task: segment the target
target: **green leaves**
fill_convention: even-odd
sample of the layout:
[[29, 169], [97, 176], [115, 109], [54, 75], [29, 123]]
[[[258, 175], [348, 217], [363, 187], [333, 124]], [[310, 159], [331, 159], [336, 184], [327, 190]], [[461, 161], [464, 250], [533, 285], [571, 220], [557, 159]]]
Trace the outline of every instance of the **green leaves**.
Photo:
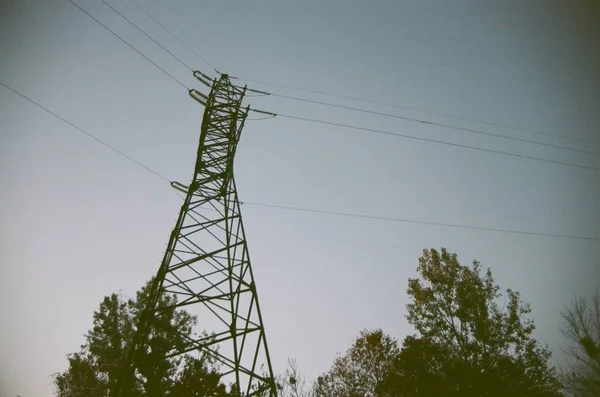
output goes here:
[[[147, 346], [134, 357], [135, 373], [127, 384], [132, 386], [125, 394], [130, 397], [171, 396], [222, 397], [229, 396], [217, 373], [212, 359], [204, 356], [194, 358], [190, 356], [167, 358], [166, 354], [173, 345], [185, 343], [197, 322], [195, 317], [184, 311], [178, 311], [173, 308], [175, 297], [168, 295], [162, 295], [157, 303], [162, 313], [151, 321]], [[136, 294], [136, 298], [127, 300], [116, 294], [105, 297], [93, 315], [93, 327], [85, 335], [85, 343], [79, 352], [69, 355], [69, 367], [65, 372], [53, 375], [57, 397], [106, 397], [115, 386], [123, 364], [131, 345], [144, 308], [149, 299], [151, 281]]]
[[69, 354], [69, 369], [62, 373], [55, 375], [54, 381], [56, 388], [58, 397], [103, 397], [107, 395], [108, 391], [108, 383], [106, 377], [101, 376], [92, 356], [80, 353]]
[[[525, 317], [531, 312], [529, 305], [522, 302], [518, 292], [508, 289], [503, 297], [489, 268], [482, 274], [481, 264], [475, 260], [470, 267], [459, 264], [457, 255], [442, 248], [441, 253], [434, 249], [424, 250], [417, 269], [421, 277], [409, 280], [407, 292], [413, 301], [407, 305], [409, 323], [419, 332], [420, 338], [406, 339], [399, 363], [396, 367], [399, 379], [410, 375], [413, 379], [428, 379], [438, 386], [448, 388], [445, 393], [450, 393], [455, 389], [464, 393], [477, 391], [478, 395], [503, 395], [510, 394], [537, 395], [544, 392], [556, 393], [560, 385], [556, 378], [554, 370], [548, 364], [551, 354], [548, 348], [540, 346], [531, 336], [535, 328], [532, 320]], [[405, 391], [405, 395], [418, 395], [424, 387], [416, 387], [411, 391]], [[402, 357], [418, 357], [419, 367]], [[499, 308], [498, 301], [503, 298], [507, 300], [505, 311]]]
[[[317, 380], [316, 388], [318, 397], [420, 397], [439, 396], [452, 397], [559, 396], [560, 385], [554, 369], [549, 366], [551, 351], [540, 344], [531, 336], [535, 328], [533, 321], [527, 317], [531, 311], [530, 306], [522, 301], [519, 292], [508, 289], [502, 293], [489, 268], [484, 270], [478, 261], [473, 261], [470, 266], [461, 265], [456, 254], [443, 249], [425, 249], [417, 264], [418, 277], [409, 279], [407, 291], [411, 301], [406, 305], [408, 322], [417, 330], [417, 335], [406, 336], [400, 350], [395, 340], [380, 330], [362, 331], [345, 355], [337, 357], [329, 371]], [[595, 352], [594, 347], [588, 349]]]
[[317, 396], [330, 397], [356, 397], [375, 396], [376, 390], [378, 386], [392, 369], [395, 362], [400, 352], [396, 340], [385, 334], [380, 329], [371, 331], [361, 331], [358, 337], [345, 355], [336, 358], [330, 370], [320, 378], [317, 387]]

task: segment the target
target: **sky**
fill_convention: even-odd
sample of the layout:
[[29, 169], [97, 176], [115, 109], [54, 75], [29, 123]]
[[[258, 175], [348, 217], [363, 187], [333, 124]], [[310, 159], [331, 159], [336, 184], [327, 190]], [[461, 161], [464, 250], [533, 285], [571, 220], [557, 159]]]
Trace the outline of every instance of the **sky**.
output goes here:
[[[491, 2], [393, 1], [218, 2], [139, 0], [140, 4], [211, 64], [238, 77], [312, 89], [542, 132], [546, 135], [253, 83], [249, 87], [527, 139], [600, 152], [600, 29], [592, 2], [503, 1]], [[52, 395], [51, 374], [67, 368], [66, 355], [79, 349], [102, 297], [118, 290], [130, 296], [156, 272], [182, 201], [167, 183], [0, 85], [0, 396], [44, 397]], [[379, 328], [399, 339], [414, 332], [405, 318], [407, 279], [414, 276], [422, 249], [446, 247], [466, 263], [476, 259], [491, 269], [501, 287], [517, 289], [532, 307], [537, 338], [555, 350], [554, 364], [563, 363], [560, 312], [575, 296], [590, 294], [600, 282], [599, 241], [501, 233], [297, 212], [245, 205], [242, 210], [271, 356], [276, 372], [282, 372], [290, 357], [310, 379], [327, 370], [336, 354], [345, 351], [361, 329]], [[243, 201], [436, 222], [600, 238], [600, 171], [584, 169], [277, 117], [247, 122], [236, 154], [235, 169], [238, 192]], [[65, 0], [1, 0], [0, 5], [0, 81], [8, 85], [171, 180], [187, 183], [191, 177], [203, 108], [176, 82]], [[255, 108], [600, 168], [600, 156], [474, 134], [436, 126], [270, 97], [247, 98]], [[188, 87], [201, 88], [188, 70], [99, 1], [73, 0]], [[213, 76], [215, 72], [127, 0], [111, 0], [111, 4], [185, 62]]]

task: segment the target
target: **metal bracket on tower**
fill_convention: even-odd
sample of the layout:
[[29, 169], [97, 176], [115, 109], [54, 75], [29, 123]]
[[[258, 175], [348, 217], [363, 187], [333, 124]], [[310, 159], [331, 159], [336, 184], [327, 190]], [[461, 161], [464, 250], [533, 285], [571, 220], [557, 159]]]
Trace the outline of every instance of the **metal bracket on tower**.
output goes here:
[[204, 106], [207, 106], [207, 104], [209, 100], [208, 96], [194, 89], [189, 89], [188, 91], [190, 96]]
[[211, 81], [211, 78], [205, 74], [197, 70], [193, 72], [194, 77], [204, 84], [208, 87], [212, 87], [215, 81]]

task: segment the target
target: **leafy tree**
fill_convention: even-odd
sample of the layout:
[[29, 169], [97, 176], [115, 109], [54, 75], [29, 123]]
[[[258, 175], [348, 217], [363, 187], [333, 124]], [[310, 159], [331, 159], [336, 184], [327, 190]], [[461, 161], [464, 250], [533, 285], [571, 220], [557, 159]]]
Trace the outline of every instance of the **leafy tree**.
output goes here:
[[316, 395], [320, 397], [362, 397], [375, 396], [378, 383], [382, 382], [392, 367], [400, 352], [396, 340], [377, 329], [372, 331], [363, 330], [345, 355], [337, 357], [329, 371], [319, 378], [316, 387]]
[[420, 335], [407, 338], [394, 368], [379, 386], [379, 394], [383, 396], [423, 396], [427, 395], [464, 396], [552, 396], [559, 395], [560, 384], [553, 369], [548, 364], [551, 354], [549, 349], [540, 345], [532, 336], [535, 327], [533, 321], [525, 317], [531, 312], [529, 305], [523, 303], [518, 292], [507, 289], [505, 297], [505, 309], [500, 309], [498, 302], [502, 295], [488, 268], [483, 275], [480, 263], [475, 260], [471, 267], [461, 265], [456, 255], [442, 248], [441, 253], [434, 249], [424, 250], [417, 269], [421, 277], [409, 280], [407, 292], [413, 301], [407, 305], [408, 313], [407, 318]]
[[[133, 397], [144, 397], [165, 396], [176, 397], [193, 396], [197, 397], [210, 396], [221, 397], [230, 396], [221, 382], [213, 361], [204, 355], [197, 358], [188, 355], [171, 358], [166, 357], [166, 344], [182, 345], [186, 337], [190, 337], [197, 320], [186, 312], [173, 309], [175, 297], [164, 294], [159, 300], [158, 306], [163, 313], [153, 321], [149, 330], [148, 347], [140, 351], [134, 359], [135, 372], [131, 376], [125, 395]], [[93, 317], [93, 328], [85, 334], [85, 341], [79, 352], [68, 355], [69, 367], [65, 372], [55, 374], [53, 378], [57, 397], [107, 397], [115, 386], [130, 347], [143, 310], [149, 298], [151, 281], [137, 293], [135, 299], [125, 300], [117, 294], [105, 297]]]
[[108, 389], [105, 374], [99, 374], [96, 367], [93, 362], [93, 358], [84, 352], [70, 354], [68, 358], [69, 362], [69, 367], [67, 371], [55, 375], [54, 381], [58, 397], [103, 397], [107, 395]]
[[600, 295], [597, 290], [590, 301], [581, 297], [574, 300], [568, 308], [561, 312], [564, 324], [561, 330], [563, 334], [571, 343], [567, 351], [571, 359], [568, 369], [561, 374], [565, 387], [573, 396], [582, 397], [600, 396]]
[[458, 368], [453, 367], [449, 352], [443, 346], [431, 342], [430, 340], [409, 336], [404, 340], [400, 354], [394, 364], [393, 368], [377, 387], [377, 396], [393, 397], [399, 396], [424, 397], [441, 395], [451, 397], [456, 388], [456, 381], [453, 377], [451, 372], [459, 372]]

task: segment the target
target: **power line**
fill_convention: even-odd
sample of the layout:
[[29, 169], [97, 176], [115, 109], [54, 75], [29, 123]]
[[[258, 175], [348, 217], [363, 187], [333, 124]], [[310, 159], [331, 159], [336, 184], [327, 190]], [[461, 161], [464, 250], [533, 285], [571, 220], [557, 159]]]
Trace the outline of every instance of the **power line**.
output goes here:
[[244, 201], [242, 204], [260, 207], [272, 208], [285, 210], [305, 212], [341, 216], [366, 219], [385, 221], [407, 223], [427, 225], [474, 230], [498, 232], [514, 234], [542, 236], [560, 238], [594, 241], [600, 241], [600, 238], [593, 237], [558, 234], [536, 232], [517, 230], [483, 227], [467, 225], [434, 222], [409, 219], [387, 217], [362, 214], [313, 209], [307, 208], [251, 202]]
[[131, 157], [107, 143], [80, 127], [71, 122], [44, 106], [6, 84], [0, 81], [0, 84], [22, 98], [33, 104], [67, 124], [101, 144], [130, 161], [150, 172], [156, 176], [168, 182], [169, 182], [169, 179], [163, 176], [149, 167]]
[[600, 171], [600, 168], [572, 163], [549, 159], [512, 153], [498, 150], [488, 149], [467, 145], [414, 136], [398, 133], [382, 130], [345, 124], [334, 122], [290, 115], [278, 113], [277, 114], [253, 109], [249, 110], [261, 114], [268, 114], [286, 118], [309, 122], [341, 127], [351, 129], [369, 132], [387, 135], [409, 139], [433, 143], [485, 152], [538, 161], [591, 170]]
[[349, 96], [311, 89], [304, 88], [296, 86], [276, 83], [240, 77], [235, 78], [249, 82], [290, 89], [312, 93], [339, 98], [346, 99], [384, 106], [413, 111], [422, 113], [450, 118], [465, 121], [478, 123], [486, 125], [520, 131], [557, 138], [590, 144], [596, 143], [591, 140], [571, 137], [569, 136], [549, 133], [542, 131], [511, 126], [505, 124], [495, 123], [473, 118], [469, 118], [457, 116], [451, 114], [431, 111], [408, 106], [404, 106], [391, 103], [376, 101], [359, 97]]
[[[474, 150], [527, 159], [573, 167], [600, 171], [600, 168], [553, 160], [501, 151], [497, 150], [487, 149], [472, 146], [435, 140], [433, 139], [423, 138], [386, 131], [331, 122], [283, 114], [278, 114], [282, 117], [324, 124], [377, 133], [396, 136], [411, 139], [447, 145], [450, 146], [466, 148]], [[71, 0], [67, 0], [115, 36], [131, 48], [186, 89], [187, 90], [186, 86], [126, 41], [74, 2]], [[254, 112], [258, 111], [253, 109]]]
[[[450, 114], [431, 111], [408, 106], [404, 106], [357, 97], [336, 94], [318, 90], [304, 88], [291, 85], [287, 85], [258, 80], [236, 77], [232, 77], [250, 82], [291, 89], [323, 95], [368, 103], [401, 109], [409, 110], [422, 113], [482, 124], [497, 127], [557, 138], [590, 144], [594, 143], [593, 141], [584, 139], [570, 137], [565, 135], [553, 134], [542, 131], [516, 127], [498, 123], [494, 123], [478, 119], [455, 116]], [[214, 66], [176, 35], [157, 19], [142, 7], [134, 0], [130, 0], [133, 4], [150, 18], [165, 31], [216, 72], [220, 73]], [[509, 137], [503, 135], [490, 133], [447, 125], [440, 123], [430, 123], [451, 128], [501, 137], [508, 139], [520, 140], [524, 142], [534, 143], [563, 149], [595, 154], [600, 156], [600, 153], [556, 145], [546, 144], [538, 142]], [[272, 94], [272, 95], [290, 99], [307, 100], [281, 95]], [[331, 106], [341, 107], [341, 105], [328, 104]], [[418, 119], [413, 121], [428, 123]], [[403, 118], [399, 116], [388, 115], [392, 117]]]
[[134, 0], [130, 0], [135, 6], [149, 17], [165, 31], [169, 34], [181, 44], [185, 47], [203, 62], [211, 68], [217, 73], [220, 73], [216, 68], [203, 57], [200, 55], [173, 33], [161, 23], [152, 15], [143, 8]]
[[515, 137], [508, 136], [474, 129], [455, 126], [443, 123], [427, 121], [421, 119], [397, 115], [348, 106], [331, 103], [275, 93], [265, 93], [268, 95], [293, 100], [349, 110], [359, 112], [415, 122], [468, 132], [510, 140], [550, 147], [600, 156], [600, 153], [588, 150], [575, 148], [536, 141]]
[[120, 36], [86, 11], [86, 10], [81, 7], [72, 0], [67, 0], [90, 18], [100, 25], [137, 53], [151, 63], [165, 74], [184, 88], [188, 90], [187, 86], [164, 69], [145, 55], [140, 51], [134, 47]]
[[[398, 136], [406, 138], [443, 144], [451, 146], [467, 148], [487, 152], [529, 159], [546, 162], [581, 168], [596, 170], [600, 170], [599, 168], [552, 160], [500, 151], [496, 150], [480, 148], [472, 146], [446, 142], [400, 134], [377, 130], [312, 119], [288, 115], [280, 114], [281, 118], [282, 117], [344, 127], [349, 128], [385, 134]], [[187, 90], [186, 86], [122, 38], [71, 0], [67, 0], [127, 45], [177, 82]], [[101, 1], [139, 30], [176, 59], [183, 63], [186, 67], [191, 68], [132, 22], [103, 0]], [[317, 103], [324, 105], [332, 106], [371, 113], [379, 113], [356, 108], [293, 97], [280, 95], [283, 97]], [[485, 134], [489, 134], [484, 132], [430, 122], [398, 116], [390, 115], [391, 116], [419, 122], [427, 124], [439, 125], [445, 127]], [[565, 149], [576, 150], [575, 149], [546, 144], [546, 145]], [[539, 142], [524, 140], [525, 142], [543, 144]], [[509, 137], [502, 136], [502, 137], [510, 139]]]
[[116, 13], [122, 18], [152, 41], [161, 48], [169, 54], [180, 63], [191, 71], [194, 71], [191, 67], [157, 41], [121, 13], [117, 10], [111, 5], [104, 0], [101, 0], [102, 2]]
[[248, 118], [245, 120], [252, 121], [262, 121], [274, 118], [276, 116], [267, 116], [262, 118], [257, 118], [251, 119], [253, 118]]
[[[424, 124], [434, 125], [457, 130], [495, 137], [510, 140], [539, 145], [589, 154], [600, 155], [597, 152], [557, 145], [498, 134], [467, 128], [454, 126], [442, 123], [433, 122], [409, 117], [401, 116], [380, 112], [326, 102], [313, 100], [275, 93], [268, 93], [255, 90], [266, 95], [270, 95], [283, 98], [339, 108], [354, 111], [416, 122]], [[161, 48], [184, 66], [191, 70], [191, 67], [153, 38], [143, 30], [104, 0], [100, 0], [107, 6]], [[179, 40], [176, 36], [162, 25], [134, 1], [130, 0], [136, 6], [154, 20], [170, 34]], [[134, 48], [138, 53], [158, 67], [157, 65], [139, 51]], [[87, 15], [91, 17], [114, 34], [116, 34], [86, 12]], [[133, 48], [131, 45], [118, 36], [117, 36], [128, 45]], [[70, 0], [69, 1], [85, 12], [85, 11]], [[574, 164], [562, 162], [557, 162], [561, 164]], [[183, 85], [178, 79], [176, 81]], [[500, 151], [493, 151], [497, 153]]]
[[[600, 238], [596, 237], [569, 235], [506, 229], [481, 227], [468, 225], [454, 224], [398, 218], [387, 217], [353, 213], [340, 212], [307, 208], [286, 206], [265, 203], [251, 202], [244, 202], [245, 205], [294, 211], [299, 211], [359, 218], [377, 220], [398, 222], [466, 229], [497, 232], [526, 235], [533, 235], [550, 237], [594, 241], [599, 241]], [[81, 132], [106, 147], [161, 179], [168, 182], [172, 186], [170, 179], [162, 175], [156, 171], [131, 157], [78, 126], [32, 99], [6, 84], [0, 81], [0, 84], [14, 93], [19, 96]]]

